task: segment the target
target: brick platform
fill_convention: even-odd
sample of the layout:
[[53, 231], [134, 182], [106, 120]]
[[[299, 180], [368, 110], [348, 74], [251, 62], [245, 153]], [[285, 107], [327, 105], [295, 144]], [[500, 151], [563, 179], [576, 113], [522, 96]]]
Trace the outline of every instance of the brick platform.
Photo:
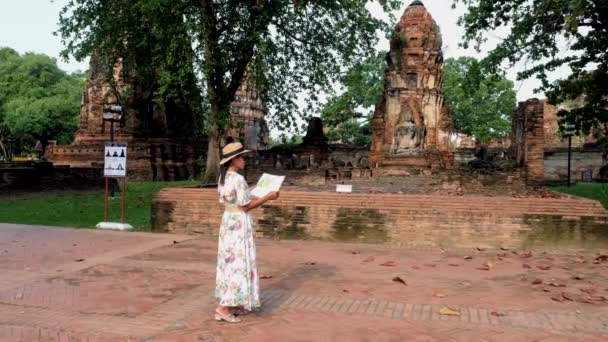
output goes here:
[[[523, 340], [562, 341], [602, 341], [608, 339], [608, 301], [599, 299], [608, 296], [607, 262], [593, 254], [551, 254], [496, 250], [452, 250], [398, 249], [376, 245], [338, 244], [315, 242], [258, 240], [263, 307], [260, 312], [244, 317], [242, 324], [230, 325], [212, 320], [216, 249], [215, 241], [176, 235], [65, 230], [0, 224], [0, 251], [3, 255], [0, 271], [0, 341], [354, 341], [417, 341], [474, 340], [497, 341]], [[460, 314], [453, 316], [440, 315], [440, 309], [450, 307]], [[565, 294], [570, 300], [555, 301], [550, 298]], [[598, 301], [585, 302], [589, 291]], [[490, 270], [480, 269], [481, 264], [492, 263]], [[406, 284], [392, 281], [399, 276]]]
[[[342, 194], [326, 192], [311, 192], [286, 190], [281, 193], [280, 199], [253, 212], [258, 233], [267, 237], [334, 240], [356, 242], [380, 242], [398, 245], [472, 247], [477, 246], [522, 248], [528, 246], [547, 248], [561, 248], [568, 247], [592, 249], [601, 247], [601, 243], [606, 241], [605, 235], [596, 230], [607, 226], [608, 213], [599, 202], [580, 198], [530, 198], [388, 194]], [[222, 212], [215, 189], [187, 188], [169, 188], [161, 191], [153, 201], [152, 218], [154, 229], [183, 234], [215, 235], [219, 226]], [[568, 232], [576, 229], [596, 233], [599, 244], [595, 244], [590, 236], [557, 237], [543, 240], [542, 236], [561, 230]]]

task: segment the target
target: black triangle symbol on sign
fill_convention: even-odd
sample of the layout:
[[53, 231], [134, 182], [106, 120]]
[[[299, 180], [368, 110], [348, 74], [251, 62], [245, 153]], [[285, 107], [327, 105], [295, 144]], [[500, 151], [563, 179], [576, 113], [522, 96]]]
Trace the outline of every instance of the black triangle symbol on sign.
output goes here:
[[108, 149], [107, 152], [105, 156], [108, 157], [110, 157], [110, 153]]
[[122, 148], [120, 157], [123, 157], [124, 159], [125, 155], [124, 152], [126, 151], [123, 149]]

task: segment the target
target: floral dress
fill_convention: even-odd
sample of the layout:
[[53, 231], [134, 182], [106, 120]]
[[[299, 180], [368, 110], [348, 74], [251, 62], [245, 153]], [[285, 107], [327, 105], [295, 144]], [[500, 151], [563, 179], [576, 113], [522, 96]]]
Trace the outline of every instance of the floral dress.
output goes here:
[[224, 203], [226, 206], [219, 232], [218, 254], [215, 295], [221, 306], [235, 307], [241, 306], [248, 310], [260, 306], [259, 291], [259, 279], [256, 264], [256, 249], [252, 221], [249, 213], [242, 212], [238, 207], [246, 205], [250, 202], [248, 187], [244, 177], [235, 172], [228, 171], [226, 175], [224, 185], [219, 187], [220, 203]]

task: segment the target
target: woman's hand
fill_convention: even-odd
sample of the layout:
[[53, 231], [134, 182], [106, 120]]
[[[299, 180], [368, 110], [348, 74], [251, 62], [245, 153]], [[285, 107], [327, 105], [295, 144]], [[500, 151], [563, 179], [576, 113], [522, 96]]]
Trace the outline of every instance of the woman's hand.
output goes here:
[[275, 200], [279, 198], [280, 193], [277, 191], [273, 191], [268, 194], [268, 200]]
[[275, 191], [274, 191], [267, 194], [261, 198], [256, 198], [246, 205], [241, 207], [244, 212], [248, 212], [262, 205], [266, 202], [270, 200], [275, 200], [279, 198], [279, 192]]

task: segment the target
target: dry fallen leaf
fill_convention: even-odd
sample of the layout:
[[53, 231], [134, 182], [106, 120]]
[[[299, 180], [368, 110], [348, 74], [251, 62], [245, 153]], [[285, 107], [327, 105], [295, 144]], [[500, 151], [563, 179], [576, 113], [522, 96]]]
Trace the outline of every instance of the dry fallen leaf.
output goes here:
[[493, 263], [491, 261], [487, 261], [482, 264], [482, 266], [478, 269], [484, 270], [490, 271], [493, 267]]
[[543, 270], [549, 270], [552, 268], [549, 266], [544, 265], [541, 265], [537, 266], [538, 269]]
[[351, 250], [351, 254], [360, 254], [361, 252], [357, 250], [353, 250], [352, 252]]
[[484, 251], [487, 249], [478, 247], [475, 249], [478, 251]]
[[397, 265], [394, 261], [387, 261], [381, 264], [379, 265], [384, 266], [393, 267]]
[[447, 297], [447, 295], [441, 292], [435, 292], [433, 295], [433, 297], [442, 298]]
[[442, 307], [439, 311], [440, 314], [443, 315], [453, 315], [458, 316], [460, 315], [460, 311], [456, 309], [448, 308], [450, 307]]
[[499, 312], [495, 311], [492, 311], [490, 314], [493, 316], [499, 317], [502, 316], [506, 316], [506, 314], [504, 313]]
[[316, 262], [307, 262], [304, 264], [309, 265], [316, 265]]
[[509, 248], [504, 247], [500, 247], [501, 250], [505, 251], [509, 251]]
[[595, 264], [599, 264], [604, 261], [607, 261], [608, 259], [608, 255], [599, 254], [596, 258], [595, 258], [593, 263]]
[[81, 258], [80, 259], [76, 259], [75, 262], [81, 262], [85, 260], [86, 259]]
[[423, 266], [428, 267], [436, 267], [436, 264], [430, 264], [426, 263], [428, 264], [423, 264]]
[[464, 259], [466, 260], [470, 260], [474, 258], [471, 256], [465, 256]]
[[569, 293], [565, 292], [561, 292], [562, 299], [563, 297], [564, 299], [569, 301], [573, 301], [573, 295]]
[[594, 295], [596, 293], [597, 289], [592, 287], [589, 287], [585, 288], [581, 288], [579, 289], [580, 291], [588, 294], [589, 295]]
[[542, 284], [544, 282], [540, 279], [536, 279], [531, 283], [534, 285]]
[[407, 286], [407, 284], [401, 277], [397, 276], [393, 278], [392, 281], [402, 283], [402, 284]]
[[271, 275], [263, 275], [259, 278], [262, 279], [270, 279], [274, 277]]
[[522, 267], [526, 268], [527, 269], [531, 269], [532, 268], [531, 265], [525, 263], [521, 265], [523, 266]]
[[460, 266], [460, 264], [454, 263], [450, 263], [447, 265], [456, 267]]
[[602, 296], [597, 296], [593, 295], [595, 296], [589, 296], [588, 299], [592, 301], [606, 301], [607, 299], [606, 297]]
[[544, 284], [549, 285], [555, 287], [566, 287], [566, 285], [561, 283], [553, 282], [549, 282], [551, 283], [546, 283]]
[[542, 289], [543, 292], [550, 292], [552, 291], [548, 288], [544, 287]]
[[573, 279], [578, 280], [583, 280], [584, 278], [584, 277], [580, 275], [575, 275], [577, 276], [573, 276]]
[[349, 293], [351, 291], [347, 289], [343, 289], [342, 292], [347, 293]]

